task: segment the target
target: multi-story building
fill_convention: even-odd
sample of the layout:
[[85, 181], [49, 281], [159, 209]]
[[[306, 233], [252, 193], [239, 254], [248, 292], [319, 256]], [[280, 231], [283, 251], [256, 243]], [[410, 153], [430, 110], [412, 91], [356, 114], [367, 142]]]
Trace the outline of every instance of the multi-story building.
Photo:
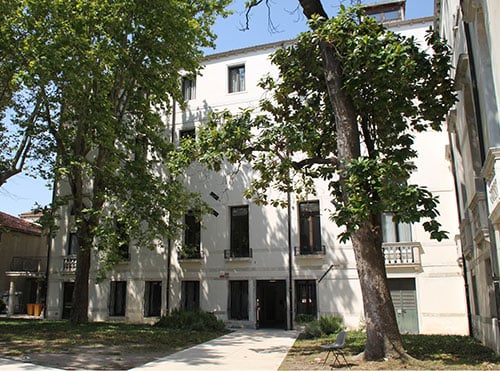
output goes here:
[[500, 21], [500, 2], [493, 0], [435, 0], [435, 26], [452, 47], [455, 84], [458, 100], [455, 106], [450, 112], [447, 119], [450, 140], [451, 158], [456, 184], [460, 224], [460, 240], [463, 253], [470, 306], [472, 330], [473, 335], [487, 345], [500, 352], [500, 332], [498, 319], [500, 314], [500, 270], [499, 261], [500, 235], [500, 199], [499, 195], [500, 165], [500, 125], [499, 120], [500, 86], [500, 36], [498, 25]]
[[[252, 168], [244, 165], [237, 167], [226, 164], [220, 172], [212, 172], [195, 162], [184, 175], [187, 187], [200, 193], [213, 210], [199, 222], [191, 213], [184, 217], [186, 228], [182, 238], [163, 248], [139, 252], [130, 247], [129, 260], [116, 266], [105, 281], [97, 283], [95, 268], [91, 274], [89, 315], [92, 320], [125, 320], [137, 322], [150, 322], [173, 308], [199, 309], [212, 312], [231, 326], [291, 328], [298, 315], [313, 316], [340, 315], [349, 328], [359, 328], [364, 322], [361, 292], [351, 244], [339, 244], [338, 237], [341, 229], [329, 220], [330, 194], [326, 184], [317, 181], [315, 194], [303, 200], [290, 193], [290, 208], [259, 206], [244, 198], [243, 194], [253, 175]], [[459, 234], [453, 179], [450, 166], [446, 132], [419, 133], [415, 142], [420, 156], [415, 161], [418, 168], [412, 179], [440, 197], [441, 223], [453, 238], [439, 242], [432, 240], [420, 225], [394, 224], [391, 218], [386, 218], [384, 247], [389, 282], [401, 331], [420, 333], [468, 334], [468, 329], [464, 282], [454, 235]], [[277, 69], [270, 64], [269, 55], [288, 41], [258, 46], [206, 56], [202, 73], [196, 80], [183, 80], [183, 87], [188, 109], [178, 109], [165, 120], [176, 141], [196, 133], [197, 128], [204, 123], [210, 110], [228, 109], [235, 112], [242, 107], [256, 107], [264, 93], [256, 83], [266, 73], [277, 75]], [[48, 315], [52, 318], [65, 317], [68, 313], [75, 263], [70, 216], [61, 219], [61, 227], [53, 245], [49, 283]], [[432, 22], [431, 18], [414, 20], [395, 20], [390, 26], [395, 30], [423, 41], [425, 31]]]

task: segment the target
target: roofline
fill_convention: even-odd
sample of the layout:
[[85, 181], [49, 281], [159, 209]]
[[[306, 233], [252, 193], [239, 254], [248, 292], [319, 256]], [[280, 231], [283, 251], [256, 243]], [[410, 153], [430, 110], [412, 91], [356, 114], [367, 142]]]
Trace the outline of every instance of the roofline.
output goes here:
[[[287, 46], [291, 45], [295, 43], [296, 39], [288, 39], [264, 44], [251, 46], [239, 49], [235, 49], [231, 50], [207, 55], [202, 58], [202, 62], [206, 62], [214, 60], [233, 56], [257, 51], [261, 50], [272, 49], [276, 49]], [[428, 17], [423, 17], [385, 23], [384, 26], [388, 29], [406, 26], [409, 26], [422, 23], [432, 23], [434, 19], [434, 16], [426, 16]]]

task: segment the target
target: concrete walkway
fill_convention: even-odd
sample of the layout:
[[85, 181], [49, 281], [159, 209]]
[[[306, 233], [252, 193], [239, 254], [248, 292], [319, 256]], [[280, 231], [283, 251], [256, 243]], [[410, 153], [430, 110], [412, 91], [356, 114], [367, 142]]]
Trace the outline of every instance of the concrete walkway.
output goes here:
[[229, 334], [146, 364], [133, 370], [149, 371], [156, 370], [189, 370], [193, 369], [214, 370], [236, 370], [240, 371], [247, 370], [277, 370], [297, 337], [297, 331], [269, 330], [238, 330]]
[[[201, 370], [236, 370], [240, 371], [259, 370], [277, 370], [297, 337], [297, 331], [272, 330], [264, 329], [259, 330], [239, 329], [229, 334], [184, 350], [133, 369], [135, 371], [142, 371], [165, 370], [171, 371], [196, 369]], [[54, 371], [58, 369], [31, 364], [0, 359], [0, 371], [23, 370]]]

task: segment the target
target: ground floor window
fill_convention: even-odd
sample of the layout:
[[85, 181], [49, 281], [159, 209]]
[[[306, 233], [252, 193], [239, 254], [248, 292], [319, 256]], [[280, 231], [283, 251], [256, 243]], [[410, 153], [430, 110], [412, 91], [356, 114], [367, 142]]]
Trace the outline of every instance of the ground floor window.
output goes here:
[[194, 311], [200, 309], [200, 285], [199, 281], [182, 281], [182, 305], [183, 309]]
[[230, 319], [239, 320], [248, 320], [248, 281], [230, 281], [230, 292], [229, 309]]
[[111, 316], [125, 316], [126, 302], [126, 281], [111, 281], [110, 284], [109, 315]]
[[162, 289], [161, 281], [147, 281], [145, 282], [144, 315], [146, 317], [152, 317], [161, 315], [161, 287]]
[[317, 311], [316, 288], [316, 280], [296, 280], [295, 283], [296, 312], [296, 316], [300, 315], [307, 316], [312, 316], [316, 319]]
[[62, 318], [65, 319], [69, 319], [71, 314], [73, 300], [74, 282], [64, 282], [63, 285], [63, 305]]

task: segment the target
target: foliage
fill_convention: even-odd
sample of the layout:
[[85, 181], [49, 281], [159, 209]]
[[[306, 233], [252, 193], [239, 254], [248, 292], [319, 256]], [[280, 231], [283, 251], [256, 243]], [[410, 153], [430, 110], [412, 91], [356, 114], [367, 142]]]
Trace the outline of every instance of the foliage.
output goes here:
[[299, 324], [307, 323], [315, 320], [316, 318], [317, 317], [311, 314], [298, 314], [295, 318], [295, 322]]
[[[208, 125], [200, 134], [200, 159], [216, 170], [222, 157], [230, 162], [249, 161], [259, 175], [252, 182], [246, 194], [257, 202], [275, 205], [285, 205], [284, 198], [271, 198], [270, 188], [283, 192], [294, 191], [301, 197], [315, 192], [313, 180], [319, 178], [328, 182], [335, 208], [330, 213], [336, 224], [345, 228], [339, 239], [346, 241], [370, 215], [379, 215], [383, 212], [393, 212], [395, 221], [414, 223], [423, 219], [423, 225], [432, 237], [439, 240], [447, 236], [438, 223], [437, 198], [424, 187], [409, 183], [411, 173], [415, 170], [412, 160], [418, 155], [413, 148], [415, 133], [426, 130], [441, 130], [441, 121], [455, 99], [448, 71], [450, 67], [448, 48], [431, 29], [425, 38], [432, 53], [425, 52], [414, 40], [389, 31], [370, 17], [363, 17], [361, 9], [341, 7], [339, 16], [327, 20], [314, 18], [311, 22], [312, 31], [301, 34], [293, 45], [277, 50], [271, 58], [279, 70], [279, 77], [267, 76], [258, 84], [268, 93], [260, 102], [258, 109], [246, 109], [235, 114], [228, 111], [214, 113]], [[339, 160], [335, 114], [325, 82], [321, 50], [322, 43], [332, 44], [342, 65], [343, 81], [342, 89], [353, 103], [358, 133], [358, 146], [363, 149], [362, 155], [345, 163]], [[211, 148], [218, 148], [219, 157], [215, 156]]]
[[173, 329], [178, 329], [198, 331], [221, 331], [225, 329], [225, 325], [223, 321], [219, 319], [212, 313], [201, 311], [190, 311], [182, 309], [175, 309], [169, 314], [161, 317], [155, 325], [156, 326]]
[[320, 325], [319, 320], [314, 320], [312, 321], [307, 323], [305, 326], [304, 330], [301, 335], [301, 338], [310, 339], [312, 339], [317, 338], [322, 336], [322, 333]]
[[342, 325], [343, 321], [341, 317], [335, 316], [323, 316], [316, 320], [308, 321], [305, 325], [304, 330], [301, 335], [301, 338], [312, 339], [330, 335], [338, 333], [339, 331], [343, 329]]
[[328, 335], [334, 334], [339, 332], [339, 331], [343, 329], [343, 320], [341, 317], [335, 316], [328, 316], [324, 317], [322, 316], [319, 320], [320, 327], [323, 334]]

